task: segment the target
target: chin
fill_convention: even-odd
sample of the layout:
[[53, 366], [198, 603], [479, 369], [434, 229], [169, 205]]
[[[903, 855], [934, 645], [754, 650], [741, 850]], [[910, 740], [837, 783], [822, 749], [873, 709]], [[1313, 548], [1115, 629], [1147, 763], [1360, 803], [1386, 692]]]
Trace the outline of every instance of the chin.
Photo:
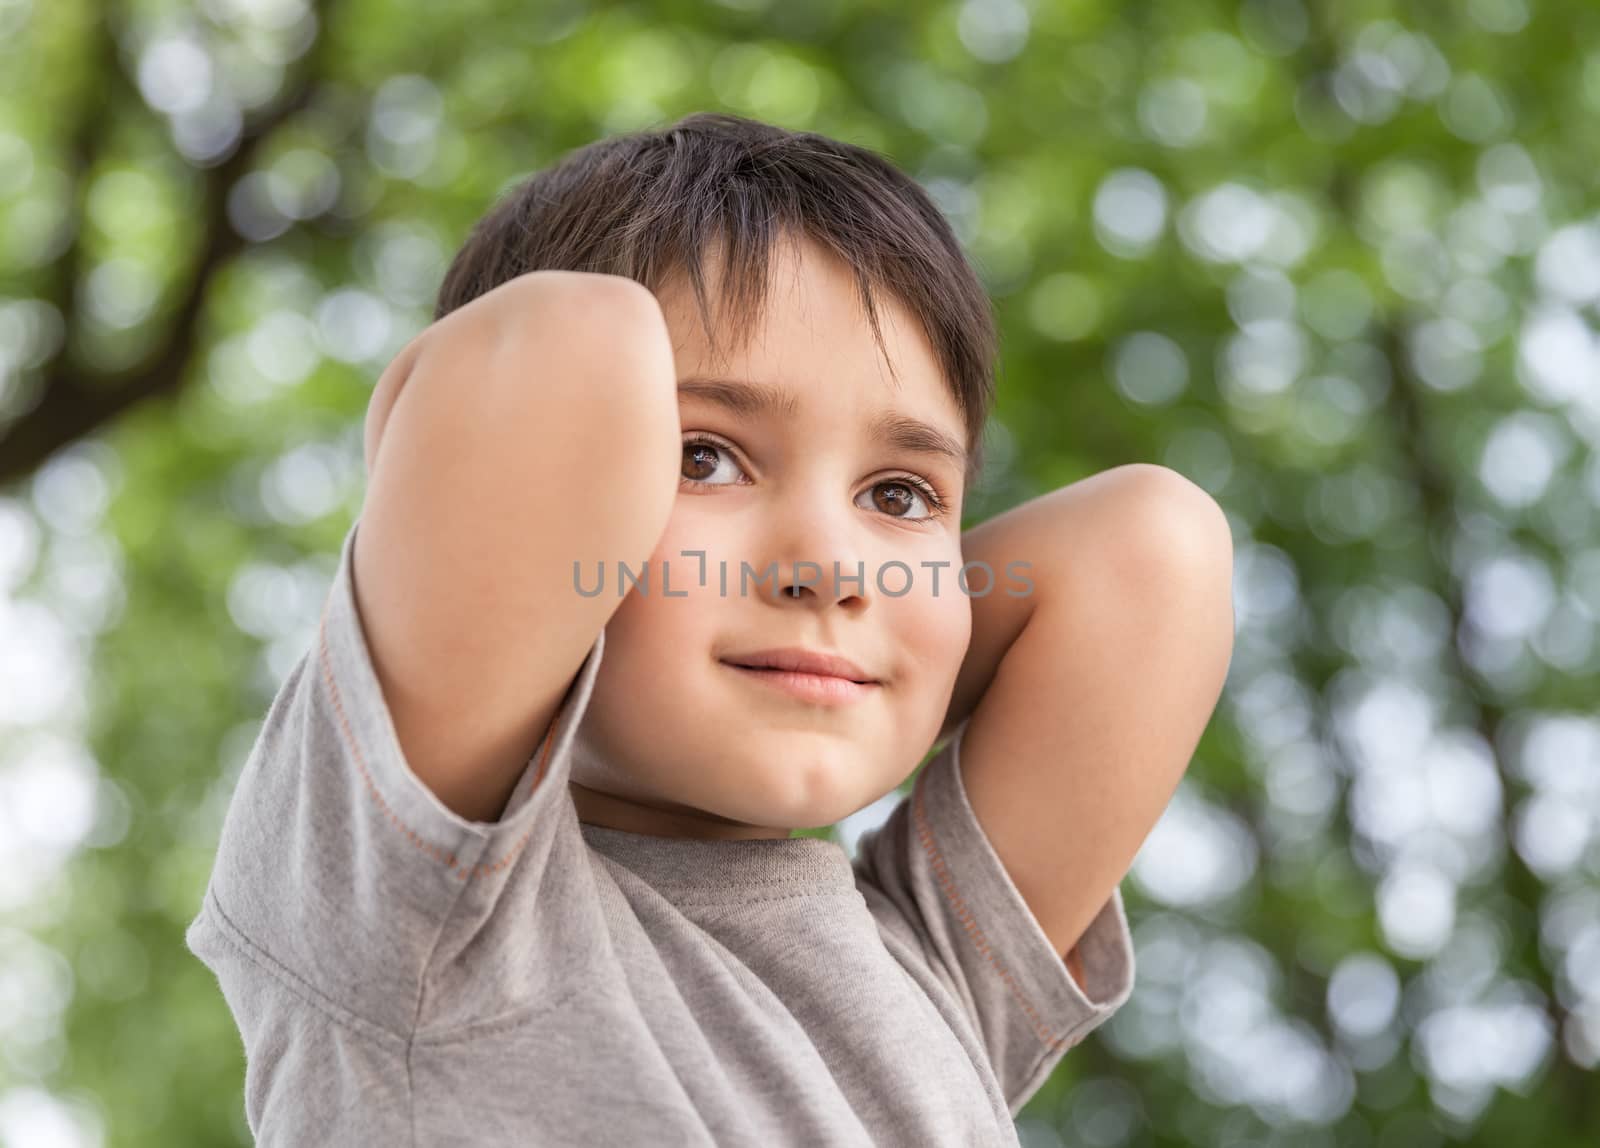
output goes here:
[[871, 802], [869, 795], [836, 793], [824, 796], [813, 793], [798, 795], [784, 795], [770, 793], [760, 796], [751, 794], [746, 800], [727, 803], [727, 807], [713, 810], [720, 815], [751, 825], [788, 830], [820, 828], [834, 824]]

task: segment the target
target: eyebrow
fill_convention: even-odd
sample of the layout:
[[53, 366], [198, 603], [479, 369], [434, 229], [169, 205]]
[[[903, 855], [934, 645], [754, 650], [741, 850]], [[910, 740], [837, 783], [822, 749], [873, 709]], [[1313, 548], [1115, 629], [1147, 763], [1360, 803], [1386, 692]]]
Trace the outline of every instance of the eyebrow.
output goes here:
[[[799, 403], [795, 394], [775, 385], [757, 381], [691, 376], [678, 381], [677, 391], [679, 398], [694, 398], [720, 405], [735, 415], [749, 419], [764, 417], [791, 419], [798, 415]], [[869, 433], [897, 449], [947, 460], [964, 472], [968, 453], [963, 443], [931, 424], [900, 412], [888, 411], [876, 415], [868, 425]]]

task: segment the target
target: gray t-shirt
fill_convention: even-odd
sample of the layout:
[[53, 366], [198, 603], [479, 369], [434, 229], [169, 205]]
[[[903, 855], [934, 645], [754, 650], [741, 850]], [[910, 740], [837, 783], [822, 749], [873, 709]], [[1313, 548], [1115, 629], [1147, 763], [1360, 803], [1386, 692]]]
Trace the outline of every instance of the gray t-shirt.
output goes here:
[[366, 1145], [1017, 1145], [1014, 1117], [1067, 1051], [1127, 1001], [1134, 979], [1133, 948], [1118, 888], [1078, 944], [1086, 980], [1081, 991], [1012, 883], [973, 814], [960, 779], [958, 732], [918, 771], [912, 793], [849, 854], [839, 843], [812, 838], [730, 841], [653, 837], [579, 823], [568, 787], [571, 750], [605, 647], [600, 633], [498, 822], [470, 822], [446, 808], [407, 766], [373, 668], [355, 604], [351, 565], [358, 518], [344, 538], [315, 642], [282, 682], [231, 797], [204, 902], [185, 935], [188, 948], [215, 973], [244, 1040], [246, 1121], [262, 1145]]

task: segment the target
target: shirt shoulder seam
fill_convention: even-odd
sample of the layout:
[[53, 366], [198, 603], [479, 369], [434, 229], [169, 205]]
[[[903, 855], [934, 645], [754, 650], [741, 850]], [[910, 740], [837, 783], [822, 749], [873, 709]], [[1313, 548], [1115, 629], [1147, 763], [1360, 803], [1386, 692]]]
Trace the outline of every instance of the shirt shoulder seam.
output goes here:
[[219, 937], [244, 958], [278, 982], [286, 991], [334, 1024], [371, 1043], [410, 1046], [410, 1036], [353, 1013], [329, 998], [251, 939], [226, 913], [213, 890], [208, 890], [204, 908], [214, 919]]

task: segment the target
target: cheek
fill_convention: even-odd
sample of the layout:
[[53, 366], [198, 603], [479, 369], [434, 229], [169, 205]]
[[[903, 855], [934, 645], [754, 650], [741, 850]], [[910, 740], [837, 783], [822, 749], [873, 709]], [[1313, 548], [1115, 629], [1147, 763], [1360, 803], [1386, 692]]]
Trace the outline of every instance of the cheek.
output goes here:
[[967, 649], [972, 629], [971, 600], [942, 578], [936, 595], [908, 595], [898, 601], [882, 600], [893, 609], [903, 648], [909, 656], [909, 661], [941, 687], [954, 682]]
[[[646, 673], [666, 673], [684, 664], [684, 659], [695, 652], [708, 657], [718, 607], [716, 574], [709, 553], [704, 562], [694, 554], [684, 555], [683, 550], [709, 550], [703, 531], [687, 529], [684, 516], [676, 512], [649, 558], [646, 572], [629, 563], [630, 570], [638, 576], [638, 585], [630, 585], [607, 625], [608, 641], [614, 639], [617, 647], [626, 651], [632, 680]], [[617, 568], [608, 567], [606, 593], [615, 596], [618, 591]], [[706, 586], [699, 585], [704, 571]]]
[[665, 668], [681, 664], [692, 651], [709, 651], [715, 615], [717, 590], [714, 581], [705, 589], [698, 585], [699, 566], [695, 559], [673, 559], [666, 567], [652, 559], [647, 582], [629, 589], [607, 625], [608, 638], [631, 651], [636, 661], [656, 663]]
[[666, 526], [651, 555], [650, 562], [654, 572], [664, 565], [671, 567], [670, 581], [674, 595], [685, 589], [692, 594], [698, 591], [702, 571], [708, 588], [714, 589], [717, 583], [716, 562], [726, 558], [730, 543], [730, 531], [724, 516], [706, 513], [705, 506], [709, 497], [679, 493]]
[[[620, 762], [647, 763], [664, 762], [659, 749], [663, 738], [668, 745], [683, 740], [687, 715], [705, 711], [705, 684], [710, 678], [714, 603], [695, 587], [695, 561], [674, 561], [669, 579], [673, 597], [662, 596], [661, 565], [652, 557], [647, 593], [642, 586], [628, 590], [606, 626], [606, 645], [591, 710], [591, 735], [604, 756]], [[680, 589], [688, 589], [688, 597], [676, 597]], [[614, 584], [608, 584], [608, 593], [615, 593]], [[648, 780], [647, 772], [634, 780]]]

